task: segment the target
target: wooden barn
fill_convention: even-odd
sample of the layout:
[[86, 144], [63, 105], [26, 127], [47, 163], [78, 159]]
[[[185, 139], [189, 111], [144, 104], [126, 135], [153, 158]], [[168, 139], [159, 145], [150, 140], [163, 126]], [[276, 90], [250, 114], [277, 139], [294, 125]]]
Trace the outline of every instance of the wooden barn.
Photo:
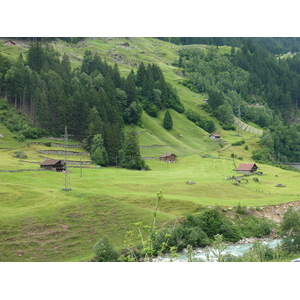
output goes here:
[[252, 173], [256, 172], [256, 171], [258, 168], [256, 164], [254, 163], [244, 163], [240, 164], [238, 168], [234, 170], [237, 171], [239, 173]]
[[64, 162], [61, 160], [47, 159], [49, 160], [46, 160], [40, 164], [40, 167], [45, 169], [48, 170], [52, 171], [61, 172], [65, 170]]
[[218, 134], [210, 134], [209, 138], [212, 139], [220, 139], [220, 135]]
[[171, 163], [176, 162], [176, 158], [177, 156], [175, 154], [171, 153], [167, 153], [163, 154], [161, 157], [160, 155], [160, 160], [165, 161]]

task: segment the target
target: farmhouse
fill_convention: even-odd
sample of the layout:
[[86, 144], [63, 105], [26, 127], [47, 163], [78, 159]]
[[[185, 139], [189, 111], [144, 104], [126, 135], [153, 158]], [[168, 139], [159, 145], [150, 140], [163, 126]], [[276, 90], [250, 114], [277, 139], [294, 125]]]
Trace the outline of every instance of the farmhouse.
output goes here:
[[175, 154], [171, 153], [167, 153], [163, 154], [161, 157], [160, 155], [160, 160], [161, 160], [171, 163], [176, 162], [176, 158], [177, 156]]
[[258, 168], [256, 164], [254, 163], [244, 163], [240, 164], [238, 168], [234, 171], [237, 171], [239, 173], [254, 173]]
[[65, 170], [64, 163], [62, 160], [47, 159], [49, 160], [46, 160], [40, 164], [40, 167], [46, 169], [44, 170], [49, 170], [59, 172], [61, 172]]
[[218, 134], [210, 134], [209, 138], [212, 139], [220, 139], [220, 135]]

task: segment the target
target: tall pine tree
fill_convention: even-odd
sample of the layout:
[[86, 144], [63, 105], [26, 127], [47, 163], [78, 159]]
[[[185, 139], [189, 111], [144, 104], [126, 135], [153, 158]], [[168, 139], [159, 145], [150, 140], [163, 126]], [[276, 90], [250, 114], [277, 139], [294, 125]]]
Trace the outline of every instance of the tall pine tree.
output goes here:
[[170, 111], [166, 111], [163, 121], [163, 127], [168, 130], [171, 130], [173, 126], [173, 123], [171, 115], [169, 112]]

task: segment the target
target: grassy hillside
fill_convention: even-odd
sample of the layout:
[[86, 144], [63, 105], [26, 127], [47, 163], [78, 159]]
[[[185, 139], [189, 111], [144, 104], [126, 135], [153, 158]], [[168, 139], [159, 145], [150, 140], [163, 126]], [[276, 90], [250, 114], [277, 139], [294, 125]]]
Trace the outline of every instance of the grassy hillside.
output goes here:
[[[204, 206], [235, 206], [239, 204], [255, 207], [299, 200], [297, 184], [300, 178], [300, 174], [277, 169], [269, 166], [259, 165], [260, 170], [267, 175], [259, 177], [259, 182], [254, 182], [251, 176], [244, 185], [236, 186], [233, 181], [224, 179], [235, 174], [233, 161], [222, 159], [203, 158], [197, 155], [180, 157], [176, 163], [171, 164], [153, 159], [147, 161], [152, 171], [133, 171], [117, 168], [83, 169], [81, 178], [80, 168], [71, 168], [70, 181], [72, 192], [62, 192], [64, 174], [47, 171], [42, 172], [32, 171], [25, 171], [17, 173], [0, 172], [1, 191], [0, 202], [0, 233], [1, 253], [3, 261], [69, 261], [88, 260], [93, 256], [92, 247], [102, 235], [108, 235], [118, 249], [122, 248], [126, 230], [135, 230], [134, 223], [141, 221], [147, 223], [151, 222], [156, 192], [161, 189], [165, 195], [159, 206], [158, 220], [160, 225], [171, 223], [177, 218], [200, 210]], [[275, 187], [279, 183], [285, 184], [285, 188]], [[196, 181], [193, 185], [186, 184], [188, 180]]]
[[[124, 237], [127, 230], [135, 230], [134, 223], [141, 221], [148, 223], [152, 221], [153, 201], [160, 188], [165, 196], [159, 204], [158, 226], [172, 223], [175, 219], [200, 210], [205, 206], [235, 206], [240, 204], [253, 207], [299, 200], [297, 185], [300, 178], [300, 173], [291, 172], [265, 165], [258, 165], [264, 176], [259, 176], [259, 182], [253, 181], [252, 177], [248, 177], [248, 182], [237, 186], [234, 181], [224, 179], [236, 175], [235, 168], [242, 162], [252, 162], [251, 154], [253, 150], [258, 149], [258, 138], [251, 133], [242, 132], [242, 138], [237, 131], [224, 131], [218, 124], [216, 132], [221, 135], [222, 143], [214, 142], [208, 138], [209, 134], [188, 120], [185, 115], [170, 109], [174, 127], [169, 132], [162, 127], [165, 111], [161, 111], [156, 119], [143, 112], [141, 127], [137, 127], [141, 153], [151, 170], [147, 171], [134, 171], [111, 167], [98, 169], [70, 167], [70, 183], [72, 191], [62, 191], [65, 174], [45, 171], [0, 172], [0, 254], [3, 261], [69, 261], [90, 260], [93, 255], [92, 247], [102, 236], [107, 235], [118, 250], [124, 246]], [[210, 118], [198, 105], [207, 95], [195, 94], [179, 83], [182, 79], [179, 69], [171, 65], [177, 57], [177, 52], [180, 47], [150, 38], [98, 38], [87, 40], [76, 45], [69, 45], [59, 40], [53, 45], [59, 50], [68, 54], [74, 68], [79, 68], [85, 49], [97, 52], [110, 63], [118, 62], [121, 74], [126, 75], [138, 66], [141, 61], [158, 64], [163, 71], [165, 78], [177, 88], [184, 106]], [[44, 138], [19, 142], [11, 134], [4, 125], [0, 123], [0, 133], [5, 137], [0, 137], [0, 171], [6, 170], [39, 169], [39, 163], [46, 158], [63, 159], [62, 154], [42, 154], [40, 150], [63, 150], [53, 143], [62, 144], [62, 141], [56, 140], [49, 146], [49, 140]], [[170, 152], [178, 155], [178, 161], [172, 165], [158, 160], [159, 155]], [[4, 48], [8, 56], [17, 57], [21, 49], [26, 52], [26, 44], [15, 47]], [[68, 156], [73, 161], [90, 161], [89, 155]], [[28, 158], [21, 160], [15, 156], [17, 151], [23, 151]], [[231, 146], [231, 144], [244, 138], [245, 142], [242, 146]], [[69, 148], [75, 152], [85, 152], [84, 148]], [[120, 46], [126, 42], [130, 43], [130, 47]], [[275, 187], [279, 183], [284, 184], [284, 188]], [[232, 159], [232, 154], [243, 159]], [[195, 184], [186, 184], [190, 180], [194, 180]], [[78, 144], [75, 140], [69, 144]], [[226, 46], [222, 51], [228, 51]]]

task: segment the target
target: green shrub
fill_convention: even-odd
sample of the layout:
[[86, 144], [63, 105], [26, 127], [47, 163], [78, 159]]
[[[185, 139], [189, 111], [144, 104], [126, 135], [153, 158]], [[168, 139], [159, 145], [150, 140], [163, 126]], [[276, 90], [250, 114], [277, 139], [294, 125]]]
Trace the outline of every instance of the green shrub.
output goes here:
[[236, 208], [235, 206], [235, 209], [236, 213], [246, 215], [247, 213], [247, 208], [246, 206], [242, 206], [239, 202]]
[[93, 248], [94, 251], [96, 255], [96, 261], [99, 262], [113, 262], [118, 260], [119, 254], [110, 243], [108, 237], [106, 236], [102, 237], [104, 238], [100, 238]]
[[22, 151], [19, 151], [15, 152], [17, 158], [23, 159], [27, 159], [27, 158], [26, 154]]
[[232, 143], [232, 146], [240, 146], [244, 144], [245, 142], [245, 140], [240, 140], [242, 141], [238, 141], [234, 143]]
[[22, 134], [18, 132], [19, 133], [16, 133], [13, 137], [19, 141], [19, 142], [23, 142], [25, 140], [25, 136]]
[[246, 216], [241, 219], [243, 220], [237, 220], [238, 224], [239, 224], [243, 234], [246, 237], [257, 237], [259, 238], [270, 234], [273, 228], [275, 228], [275, 223], [265, 218], [258, 218], [254, 216]]
[[221, 122], [220, 123], [220, 124], [223, 130], [234, 130], [232, 131], [236, 130], [236, 126], [232, 124], [231, 125], [227, 125]]
[[283, 237], [282, 242], [283, 246], [287, 251], [288, 253], [295, 252], [299, 252], [300, 246], [300, 212], [299, 210], [295, 210], [293, 207], [289, 207], [286, 211], [283, 216], [283, 221], [280, 226], [279, 231], [282, 237]]

